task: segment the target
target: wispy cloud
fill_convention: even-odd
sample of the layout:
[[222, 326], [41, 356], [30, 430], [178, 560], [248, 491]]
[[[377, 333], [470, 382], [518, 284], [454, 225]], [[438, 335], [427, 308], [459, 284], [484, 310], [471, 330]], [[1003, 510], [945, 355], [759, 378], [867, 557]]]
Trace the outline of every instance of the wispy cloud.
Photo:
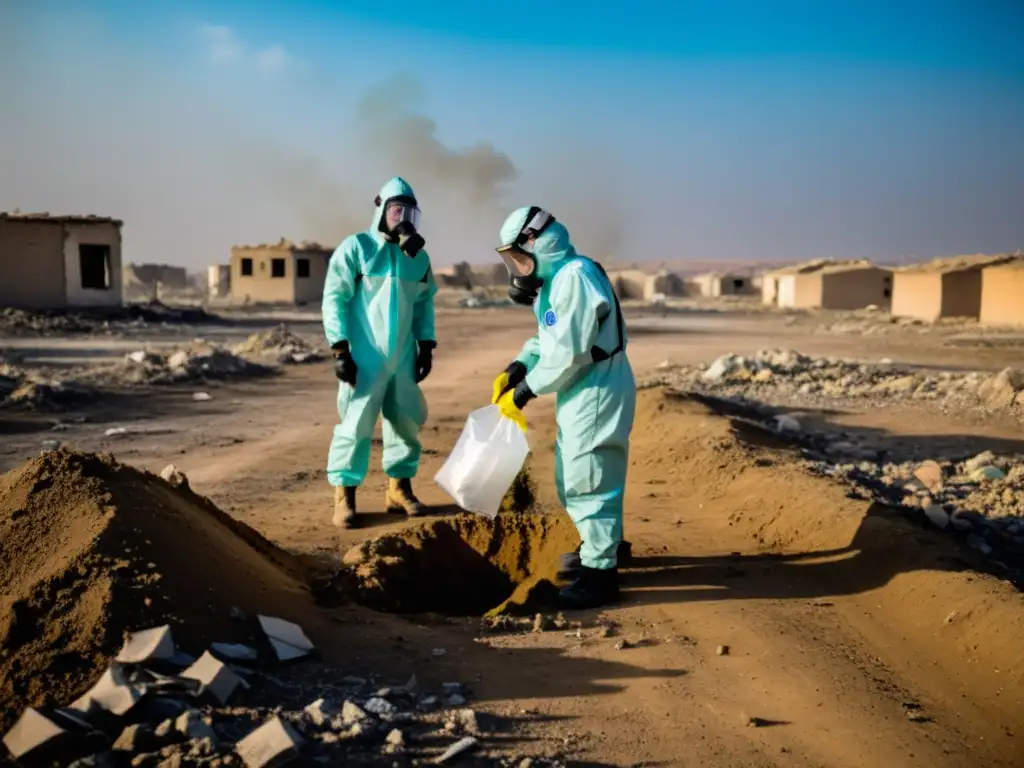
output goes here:
[[213, 61], [224, 62], [237, 61], [243, 57], [243, 47], [230, 26], [202, 23], [199, 29], [199, 33], [206, 45], [207, 54]]
[[199, 34], [205, 45], [207, 57], [212, 61], [220, 63], [241, 63], [249, 65], [263, 72], [272, 74], [281, 72], [295, 64], [295, 59], [281, 44], [275, 44], [259, 49], [252, 48], [244, 43], [231, 26], [206, 23], [199, 26]]
[[292, 63], [292, 58], [283, 46], [279, 45], [274, 45], [256, 53], [255, 58], [257, 64], [259, 68], [266, 72], [273, 73], [279, 72], [287, 68]]

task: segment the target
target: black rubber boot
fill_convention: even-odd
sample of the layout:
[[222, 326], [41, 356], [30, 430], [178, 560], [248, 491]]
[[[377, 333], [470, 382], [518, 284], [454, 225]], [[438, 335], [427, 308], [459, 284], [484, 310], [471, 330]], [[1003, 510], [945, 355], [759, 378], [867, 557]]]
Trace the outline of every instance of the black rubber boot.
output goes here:
[[[559, 561], [557, 573], [557, 579], [564, 581], [574, 580], [579, 574], [579, 570], [582, 566], [579, 546], [575, 551], [561, 555]], [[617, 556], [617, 567], [629, 567], [632, 562], [631, 542], [623, 541], [618, 545]]]
[[574, 582], [560, 590], [558, 597], [558, 607], [563, 610], [580, 610], [596, 608], [615, 601], [619, 596], [618, 572], [617, 568], [607, 569], [593, 569], [581, 565], [578, 578]]

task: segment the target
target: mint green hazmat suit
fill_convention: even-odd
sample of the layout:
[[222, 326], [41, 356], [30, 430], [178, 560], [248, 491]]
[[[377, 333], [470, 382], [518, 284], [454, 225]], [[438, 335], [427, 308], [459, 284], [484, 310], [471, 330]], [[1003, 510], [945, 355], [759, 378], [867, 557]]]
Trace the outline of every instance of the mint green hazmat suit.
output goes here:
[[[559, 497], [583, 540], [579, 556], [583, 567], [609, 570], [617, 565], [617, 548], [622, 539], [624, 494], [628, 463], [629, 439], [635, 415], [636, 381], [625, 351], [626, 332], [611, 285], [596, 263], [575, 251], [565, 226], [556, 221], [537, 238], [531, 252], [536, 262], [536, 276], [544, 280], [533, 306], [538, 323], [538, 333], [527, 341], [516, 360], [527, 367], [526, 383], [535, 395], [556, 394], [556, 484]], [[501, 229], [501, 243], [512, 243], [525, 225], [529, 208], [518, 209], [507, 218]], [[594, 362], [593, 347], [611, 354], [622, 344], [622, 349], [606, 360]]]
[[388, 181], [379, 192], [382, 204], [377, 207], [370, 229], [345, 239], [330, 257], [322, 301], [323, 327], [329, 346], [347, 339], [357, 370], [355, 388], [340, 382], [337, 399], [340, 422], [334, 429], [327, 465], [328, 480], [332, 486], [359, 486], [368, 471], [371, 441], [378, 414], [383, 416], [383, 468], [389, 477], [400, 479], [416, 477], [422, 448], [418, 436], [428, 414], [426, 401], [414, 376], [418, 341], [436, 341], [434, 323], [434, 298], [437, 288], [426, 249], [422, 249], [412, 259], [394, 243], [388, 242], [378, 228], [385, 209], [384, 201], [399, 196], [415, 197], [412, 188], [398, 176]]

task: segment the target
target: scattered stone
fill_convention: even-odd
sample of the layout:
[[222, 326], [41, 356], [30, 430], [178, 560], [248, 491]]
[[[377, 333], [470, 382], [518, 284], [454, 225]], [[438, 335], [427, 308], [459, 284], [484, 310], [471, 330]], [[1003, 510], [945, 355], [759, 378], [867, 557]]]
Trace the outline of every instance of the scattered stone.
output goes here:
[[441, 756], [435, 760], [435, 764], [444, 764], [470, 751], [476, 747], [478, 742], [476, 738], [468, 736], [451, 745]]
[[944, 481], [943, 472], [941, 465], [934, 461], [930, 460], [924, 462], [917, 467], [913, 473], [913, 477], [923, 484], [927, 488], [931, 491], [935, 492], [941, 490]]
[[373, 697], [365, 702], [364, 708], [366, 711], [379, 716], [391, 715], [397, 712], [397, 707], [385, 699], [380, 697]]
[[405, 747], [405, 740], [403, 732], [398, 729], [393, 729], [386, 735], [385, 742], [389, 752], [394, 752], [399, 751]]
[[298, 625], [279, 618], [260, 615], [258, 619], [263, 630], [267, 636], [279, 660], [284, 661], [302, 657], [308, 655], [314, 651], [315, 647]]
[[1006, 474], [995, 466], [984, 466], [976, 469], [969, 474], [972, 481], [981, 482], [1005, 479]]
[[333, 715], [323, 698], [320, 698], [305, 707], [303, 711], [309, 721], [318, 727], [325, 727], [329, 724], [330, 720]]
[[779, 415], [774, 418], [776, 430], [780, 432], [798, 432], [801, 428], [800, 421], [789, 415]]
[[479, 724], [476, 712], [471, 709], [461, 709], [456, 712], [456, 721], [461, 728], [466, 732], [470, 734], [476, 734], [480, 732]]
[[730, 647], [727, 645], [719, 645], [716, 649], [716, 655], [722, 656], [729, 655], [730, 651]]
[[153, 744], [155, 735], [152, 726], [145, 723], [127, 725], [114, 743], [112, 749], [116, 751], [127, 752], [136, 752], [147, 751]]
[[299, 758], [304, 741], [287, 723], [275, 716], [240, 741], [236, 746], [235, 750], [248, 768], [267, 768], [281, 766]]
[[466, 698], [460, 694], [453, 694], [447, 698], [446, 705], [451, 708], [456, 708], [461, 707], [468, 703]]
[[447, 651], [443, 648], [433, 648], [430, 654], [436, 658], [441, 657], [445, 655]]
[[216, 741], [216, 735], [211, 725], [206, 722], [201, 712], [195, 709], [190, 709], [183, 713], [175, 720], [174, 727], [176, 731], [190, 740], [204, 739], [208, 738]]
[[541, 613], [537, 613], [534, 619], [532, 631], [535, 633], [541, 633], [548, 630], [551, 626], [551, 618]]
[[341, 715], [342, 721], [345, 725], [350, 725], [368, 719], [368, 713], [351, 701], [346, 700], [343, 704]]
[[193, 393], [192, 397], [193, 401], [198, 402], [205, 402], [212, 401], [214, 398], [209, 393], [200, 391]]
[[226, 704], [231, 697], [243, 683], [240, 677], [207, 650], [191, 667], [182, 673], [181, 677], [198, 681], [202, 685], [201, 692], [208, 693], [222, 705]]

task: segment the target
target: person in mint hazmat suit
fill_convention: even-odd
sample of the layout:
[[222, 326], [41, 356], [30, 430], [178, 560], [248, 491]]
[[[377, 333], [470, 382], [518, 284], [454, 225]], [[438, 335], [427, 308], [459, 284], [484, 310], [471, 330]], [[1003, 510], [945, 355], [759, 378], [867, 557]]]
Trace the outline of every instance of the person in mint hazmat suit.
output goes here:
[[598, 263], [576, 252], [564, 225], [538, 206], [514, 210], [501, 227], [499, 253], [510, 273], [510, 298], [533, 309], [538, 322], [538, 333], [527, 341], [519, 355], [493, 382], [492, 400], [506, 416], [526, 428], [523, 410], [533, 398], [554, 393], [556, 400], [556, 483], [559, 497], [578, 530], [582, 542], [577, 552], [563, 556], [559, 575], [572, 581], [558, 593], [562, 608], [594, 608], [618, 597], [618, 564], [630, 553], [623, 540], [623, 509], [630, 436], [635, 414], [636, 381], [626, 353], [627, 339], [624, 318], [608, 276]]
[[322, 300], [323, 329], [335, 359], [335, 370], [339, 383], [337, 405], [340, 419], [334, 430], [327, 463], [327, 477], [335, 491], [333, 524], [351, 528], [357, 521], [356, 492], [368, 472], [372, 434], [379, 414], [383, 416], [383, 467], [389, 479], [385, 502], [386, 511], [416, 516], [424, 511], [411, 486], [422, 454], [419, 433], [427, 418], [427, 405], [419, 385], [430, 373], [435, 345], [434, 300], [437, 288], [423, 237], [418, 233], [420, 210], [414, 191], [404, 179], [396, 177], [385, 183], [375, 201], [376, 207], [370, 229], [346, 238], [331, 255]]

